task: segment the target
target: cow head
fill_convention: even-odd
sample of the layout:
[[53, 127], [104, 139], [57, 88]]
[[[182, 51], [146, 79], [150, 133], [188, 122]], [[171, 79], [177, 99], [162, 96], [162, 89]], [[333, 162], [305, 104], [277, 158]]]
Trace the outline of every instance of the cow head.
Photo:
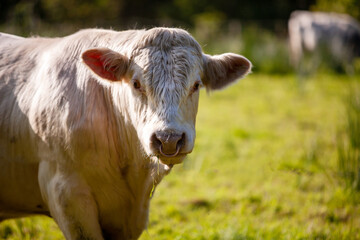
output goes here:
[[84, 63], [104, 81], [122, 84], [112, 84], [122, 89], [118, 94], [126, 103], [127, 115], [136, 130], [143, 149], [147, 156], [157, 156], [163, 164], [174, 164], [182, 162], [185, 156], [193, 150], [195, 136], [195, 123], [198, 105], [200, 87], [204, 87], [208, 90], [214, 90], [223, 88], [238, 79], [248, 74], [251, 68], [251, 63], [245, 58], [239, 55], [229, 53], [216, 56], [210, 56], [202, 53], [200, 45], [185, 31], [177, 29], [156, 28], [146, 31], [140, 39], [133, 39], [136, 43], [132, 48], [131, 53], [126, 55], [106, 48], [98, 48], [85, 51], [82, 56]]

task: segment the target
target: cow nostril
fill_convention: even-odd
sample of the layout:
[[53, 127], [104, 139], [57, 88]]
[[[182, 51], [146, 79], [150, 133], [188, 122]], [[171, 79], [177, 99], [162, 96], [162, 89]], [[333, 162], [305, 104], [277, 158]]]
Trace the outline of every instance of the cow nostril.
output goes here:
[[155, 149], [160, 149], [160, 148], [162, 144], [161, 140], [158, 140], [160, 139], [156, 136], [155, 132], [151, 137], [151, 143]]
[[179, 155], [178, 154], [185, 144], [185, 133], [179, 134], [180, 133], [168, 132], [155, 132], [151, 137], [151, 141], [152, 147], [162, 155], [166, 157], [173, 157], [177, 155]]

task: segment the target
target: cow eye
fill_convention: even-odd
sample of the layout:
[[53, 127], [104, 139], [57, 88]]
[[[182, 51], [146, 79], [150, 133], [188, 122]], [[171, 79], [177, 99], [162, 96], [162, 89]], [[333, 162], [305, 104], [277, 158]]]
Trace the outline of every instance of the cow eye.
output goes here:
[[133, 85], [134, 89], [138, 90], [141, 89], [141, 85], [139, 81], [137, 80], [133, 80]]
[[131, 83], [133, 88], [137, 91], [143, 94], [145, 94], [145, 90], [142, 86], [139, 80], [135, 79], [132, 79]]
[[195, 82], [195, 84], [193, 85], [191, 93], [193, 93], [199, 90], [201, 86], [201, 83], [199, 82]]

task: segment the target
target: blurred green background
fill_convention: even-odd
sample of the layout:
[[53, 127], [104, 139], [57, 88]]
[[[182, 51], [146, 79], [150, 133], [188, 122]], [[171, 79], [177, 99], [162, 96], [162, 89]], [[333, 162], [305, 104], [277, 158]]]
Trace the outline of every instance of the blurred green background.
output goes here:
[[347, 13], [360, 20], [360, 4], [358, 0], [276, 0], [272, 1], [262, 0], [243, 1], [233, 0], [213, 0], [209, 1], [201, 0], [196, 1], [190, 0], [90, 0], [0, 0], [0, 31], [26, 36], [61, 36], [70, 34], [80, 29], [93, 27], [106, 28], [112, 28], [116, 30], [147, 28], [156, 26], [181, 27], [190, 31], [200, 43], [207, 53], [218, 53], [226, 51], [241, 53], [251, 59], [255, 67], [253, 72], [272, 73], [288, 73], [293, 70], [289, 63], [287, 37], [287, 22], [291, 12], [295, 10], [310, 10], [333, 11]]
[[[289, 63], [287, 22], [291, 12], [299, 9], [343, 12], [360, 20], [360, 0], [275, 0], [229, 1], [153, 0], [79, 0], [0, 0], [0, 31], [25, 36], [64, 36], [83, 28], [98, 27], [118, 30], [147, 28], [156, 26], [181, 27], [191, 32], [201, 45], [206, 53], [217, 54], [224, 52], [234, 52], [244, 55], [254, 63], [253, 73], [239, 83], [222, 91], [208, 94], [202, 93], [197, 122], [197, 137], [194, 151], [182, 165], [175, 166], [173, 170], [158, 187], [152, 200], [148, 230], [144, 231], [141, 239], [347, 239], [360, 239], [360, 111], [359, 60], [355, 61], [355, 74], [347, 75], [343, 71], [324, 65], [307, 76], [299, 76]], [[0, 224], [0, 239], [64, 239], [53, 220], [46, 217], [32, 217], [6, 221]]]

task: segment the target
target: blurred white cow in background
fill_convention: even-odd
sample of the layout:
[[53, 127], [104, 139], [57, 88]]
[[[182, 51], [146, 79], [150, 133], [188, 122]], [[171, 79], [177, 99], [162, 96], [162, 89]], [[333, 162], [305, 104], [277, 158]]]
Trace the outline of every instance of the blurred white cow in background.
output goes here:
[[304, 64], [304, 58], [307, 53], [310, 55], [312, 61], [310, 62], [312, 70], [315, 70], [320, 64], [322, 62], [332, 63], [343, 68], [348, 73], [353, 73], [353, 66], [355, 58], [360, 56], [360, 24], [353, 18], [344, 14], [329, 13], [321, 12], [295, 11], [291, 15], [288, 24], [290, 52], [290, 58], [293, 65], [298, 71], [306, 70]]

